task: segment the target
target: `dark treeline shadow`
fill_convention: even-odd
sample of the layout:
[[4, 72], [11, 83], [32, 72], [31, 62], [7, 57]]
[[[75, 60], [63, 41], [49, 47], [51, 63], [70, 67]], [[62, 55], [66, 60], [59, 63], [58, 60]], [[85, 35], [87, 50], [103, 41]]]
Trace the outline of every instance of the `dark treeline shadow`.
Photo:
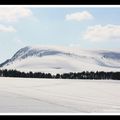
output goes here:
[[108, 80], [111, 79], [116, 80], [120, 80], [120, 72], [108, 72], [100, 71], [92, 72], [94, 71], [88, 72], [89, 71], [78, 72], [74, 72], [59, 74], [60, 73], [53, 75], [50, 73], [34, 72], [23, 72], [15, 70], [10, 70], [4, 69], [6, 70], [0, 70], [0, 77], [13, 77], [28, 78], [44, 78], [59, 79], [89, 79], [93, 80], [94, 79], [104, 79]]

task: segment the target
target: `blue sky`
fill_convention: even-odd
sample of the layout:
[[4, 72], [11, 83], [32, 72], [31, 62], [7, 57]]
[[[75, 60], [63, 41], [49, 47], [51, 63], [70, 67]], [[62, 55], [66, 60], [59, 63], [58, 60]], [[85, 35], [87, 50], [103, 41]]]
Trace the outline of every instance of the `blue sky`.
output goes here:
[[90, 7], [71, 7], [73, 8], [67, 7], [52, 7], [44, 7], [46, 8], [40, 7], [12, 7], [1, 7], [0, 5], [0, 63], [9, 58], [11, 58], [16, 51], [23, 47], [33, 45], [57, 45], [68, 46], [73, 47], [71, 46], [78, 47], [88, 49], [119, 49], [120, 47], [120, 9], [118, 6], [117, 8], [113, 7], [108, 8], [104, 7], [100, 8], [98, 7], [94, 8]]

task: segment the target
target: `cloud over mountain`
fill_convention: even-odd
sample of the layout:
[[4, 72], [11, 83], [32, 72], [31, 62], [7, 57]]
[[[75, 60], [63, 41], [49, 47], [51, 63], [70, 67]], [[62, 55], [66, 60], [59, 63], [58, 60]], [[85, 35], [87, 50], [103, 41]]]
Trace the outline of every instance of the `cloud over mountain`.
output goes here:
[[116, 40], [120, 40], [120, 25], [115, 25], [110, 24], [106, 25], [102, 26], [104, 25], [97, 25], [89, 27], [88, 28], [86, 32], [84, 34], [84, 39], [85, 39], [95, 42], [105, 41]]
[[68, 13], [65, 17], [66, 20], [78, 21], [79, 23], [81, 21], [93, 19], [93, 15], [89, 12], [88, 11], [84, 11], [82, 12], [77, 12], [69, 14]]
[[22, 18], [28, 17], [32, 15], [32, 11], [28, 8], [20, 7], [0, 7], [0, 21], [11, 22], [13, 22], [18, 20]]

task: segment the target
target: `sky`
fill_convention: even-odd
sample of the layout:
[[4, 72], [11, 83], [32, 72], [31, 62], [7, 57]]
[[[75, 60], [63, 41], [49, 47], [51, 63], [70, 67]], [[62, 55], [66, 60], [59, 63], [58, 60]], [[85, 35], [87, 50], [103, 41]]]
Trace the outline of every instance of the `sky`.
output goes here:
[[39, 45], [58, 45], [63, 46], [78, 47], [86, 49], [120, 49], [120, 7], [85, 7], [81, 6], [77, 7], [58, 7], [60, 6], [52, 7], [48, 6], [46, 7], [36, 6], [38, 7], [30, 6], [2, 6], [4, 5], [0, 6], [0, 63], [4, 62], [5, 60], [10, 58], [20, 49], [26, 46]]

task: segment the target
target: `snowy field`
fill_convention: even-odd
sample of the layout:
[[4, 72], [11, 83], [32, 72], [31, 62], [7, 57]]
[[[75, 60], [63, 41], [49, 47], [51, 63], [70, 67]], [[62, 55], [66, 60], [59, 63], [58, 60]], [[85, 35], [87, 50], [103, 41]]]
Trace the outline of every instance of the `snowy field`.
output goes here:
[[47, 79], [43, 79], [13, 78], [0, 78], [0, 113], [120, 113], [120, 81], [112, 80], [67, 80]]

